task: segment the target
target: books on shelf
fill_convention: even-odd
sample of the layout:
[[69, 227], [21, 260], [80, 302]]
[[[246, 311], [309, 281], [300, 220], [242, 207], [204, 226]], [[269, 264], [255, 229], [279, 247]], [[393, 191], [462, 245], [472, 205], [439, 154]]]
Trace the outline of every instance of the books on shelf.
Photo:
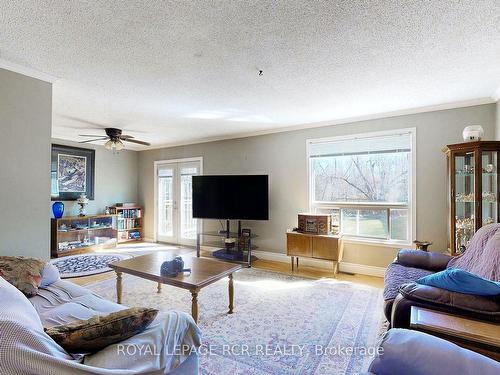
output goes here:
[[122, 218], [124, 219], [118, 220], [118, 230], [123, 230], [134, 229], [140, 227], [140, 225], [137, 221], [136, 219]]
[[140, 208], [130, 209], [118, 209], [114, 207], [111, 207], [110, 210], [111, 214], [116, 214], [120, 215], [120, 218], [141, 218], [142, 214], [142, 213]]
[[142, 207], [138, 206], [134, 204], [123, 204], [122, 206], [118, 206], [118, 205], [110, 207], [110, 213], [118, 215], [117, 226], [118, 231], [122, 233], [119, 236], [119, 241], [132, 240], [140, 240], [142, 233], [142, 225], [141, 221], [142, 215]]

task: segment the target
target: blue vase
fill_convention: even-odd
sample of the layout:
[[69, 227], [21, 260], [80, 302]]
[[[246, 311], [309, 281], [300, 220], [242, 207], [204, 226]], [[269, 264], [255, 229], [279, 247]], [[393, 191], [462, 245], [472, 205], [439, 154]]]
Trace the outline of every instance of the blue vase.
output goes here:
[[58, 219], [62, 217], [64, 212], [64, 203], [58, 201], [53, 203], [52, 208], [53, 214], [56, 219]]

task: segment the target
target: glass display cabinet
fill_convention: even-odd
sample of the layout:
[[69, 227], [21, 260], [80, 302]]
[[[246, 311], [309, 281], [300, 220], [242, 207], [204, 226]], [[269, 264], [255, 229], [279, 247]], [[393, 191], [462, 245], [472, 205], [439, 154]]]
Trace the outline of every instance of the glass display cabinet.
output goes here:
[[498, 195], [498, 153], [500, 149], [500, 142], [490, 141], [477, 141], [445, 146], [445, 151], [447, 156], [448, 168], [449, 203], [449, 248], [452, 255], [463, 253], [469, 244], [472, 237], [477, 230], [487, 224], [499, 222], [498, 217], [499, 208]]
[[117, 215], [95, 215], [91, 216], [64, 217], [51, 220], [51, 255], [53, 258], [95, 251], [96, 249], [115, 247], [117, 243]]

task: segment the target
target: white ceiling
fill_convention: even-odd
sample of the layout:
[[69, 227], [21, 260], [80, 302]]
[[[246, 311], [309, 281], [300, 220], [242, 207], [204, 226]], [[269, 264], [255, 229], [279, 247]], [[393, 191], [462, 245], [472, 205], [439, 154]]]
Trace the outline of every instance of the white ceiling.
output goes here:
[[[78, 134], [99, 132], [96, 128], [112, 126], [125, 129], [125, 133], [150, 142], [154, 147], [241, 135], [303, 124], [322, 122], [474, 99], [492, 97], [500, 85], [500, 1], [381, 1], [270, 1], [71, 1], [20, 1], [0, 0], [0, 59], [56, 77], [53, 90], [53, 137], [82, 141]], [[264, 70], [263, 76], [258, 76], [258, 69]]]

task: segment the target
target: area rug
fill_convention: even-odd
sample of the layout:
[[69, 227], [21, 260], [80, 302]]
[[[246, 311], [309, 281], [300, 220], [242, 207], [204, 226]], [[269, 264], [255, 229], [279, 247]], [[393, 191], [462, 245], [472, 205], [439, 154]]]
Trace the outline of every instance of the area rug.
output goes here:
[[113, 270], [107, 266], [111, 263], [130, 258], [133, 256], [126, 254], [84, 254], [82, 255], [75, 255], [53, 259], [49, 262], [57, 267], [62, 278], [69, 278], [85, 276], [111, 271]]
[[[317, 374], [358, 374], [366, 370], [377, 347], [379, 333], [382, 323], [382, 298], [380, 289], [331, 279], [312, 280], [255, 269], [242, 269], [234, 275], [235, 295], [234, 299], [235, 307], [234, 314], [226, 315], [228, 303], [227, 279], [221, 280], [201, 290], [198, 296], [199, 306], [199, 325], [202, 331], [203, 346], [200, 350], [200, 374], [212, 375]], [[123, 304], [130, 306], [146, 306], [166, 310], [178, 310], [190, 313], [191, 297], [188, 291], [164, 285], [161, 294], [156, 294], [156, 283], [125, 274], [123, 280]], [[114, 278], [84, 286], [104, 297], [116, 301], [115, 282]]]

